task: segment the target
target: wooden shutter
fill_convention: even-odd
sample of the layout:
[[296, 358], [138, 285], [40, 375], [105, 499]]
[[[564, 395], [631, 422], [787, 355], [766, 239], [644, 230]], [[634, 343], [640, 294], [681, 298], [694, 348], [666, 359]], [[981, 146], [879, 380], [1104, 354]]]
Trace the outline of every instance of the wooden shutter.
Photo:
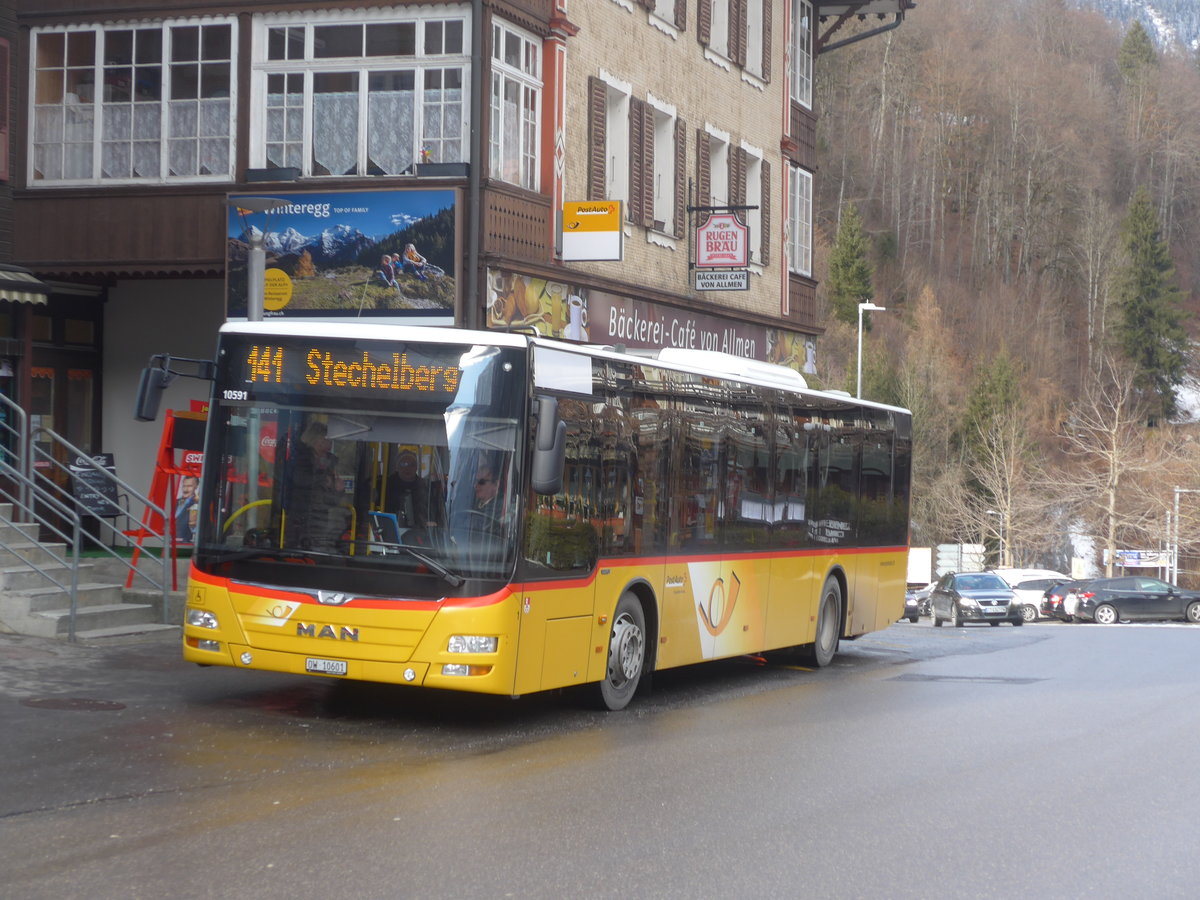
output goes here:
[[764, 81], [769, 83], [771, 79], [771, 64], [772, 58], [771, 53], [772, 43], [772, 0], [762, 0], [763, 33], [762, 38], [762, 72], [761, 76]]
[[748, 6], [747, 0], [729, 0], [729, 58], [738, 66], [744, 68], [746, 63]]
[[635, 224], [653, 227], [654, 128], [652, 107], [638, 98], [631, 98], [629, 114], [629, 206], [627, 219]]
[[687, 210], [686, 145], [686, 123], [682, 120], [677, 118], [675, 122], [674, 141], [675, 174], [674, 197], [674, 236], [681, 239], [684, 235], [687, 223]]
[[[743, 205], [746, 201], [746, 184], [747, 154], [743, 148], [730, 146], [729, 159], [729, 205]], [[745, 212], [740, 212], [739, 217], [745, 221]]]
[[760, 249], [761, 263], [764, 267], [769, 265], [770, 261], [771, 233], [771, 208], [772, 193], [770, 173], [770, 163], [764, 159], [761, 163], [760, 210]]
[[588, 200], [597, 201], [605, 199], [606, 142], [607, 87], [598, 77], [592, 76], [589, 80], [589, 147]]
[[697, 188], [696, 206], [711, 206], [710, 187], [710, 151], [708, 135], [703, 129], [697, 129], [696, 165], [696, 181]]
[[675, 27], [681, 31], [686, 30], [686, 22], [687, 18], [686, 13], [688, 0], [675, 0], [674, 9], [674, 21]]
[[655, 164], [655, 130], [654, 109], [647, 103], [642, 103], [642, 133], [643, 177], [641, 189], [643, 209], [642, 224], [647, 227], [654, 227], [654, 186]]
[[697, 36], [700, 44], [707, 47], [710, 43], [711, 37], [712, 2], [726, 2], [726, 0], [699, 0], [697, 11]]

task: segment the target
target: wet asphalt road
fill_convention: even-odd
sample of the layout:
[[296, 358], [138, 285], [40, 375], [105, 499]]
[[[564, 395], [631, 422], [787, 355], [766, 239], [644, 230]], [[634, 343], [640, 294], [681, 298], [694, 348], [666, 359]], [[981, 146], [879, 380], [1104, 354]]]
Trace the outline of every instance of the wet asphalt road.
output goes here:
[[722, 897], [751, 894], [845, 897], [1189, 897], [1200, 892], [1190, 847], [1200, 790], [1192, 758], [1200, 723], [1200, 628], [1161, 625], [930, 628], [926, 619], [846, 644], [832, 668], [817, 672], [743, 659], [657, 675], [651, 692], [622, 714], [595, 713], [571, 692], [510, 701], [183, 664], [173, 636], [80, 646], [0, 634], [0, 898], [125, 897]]

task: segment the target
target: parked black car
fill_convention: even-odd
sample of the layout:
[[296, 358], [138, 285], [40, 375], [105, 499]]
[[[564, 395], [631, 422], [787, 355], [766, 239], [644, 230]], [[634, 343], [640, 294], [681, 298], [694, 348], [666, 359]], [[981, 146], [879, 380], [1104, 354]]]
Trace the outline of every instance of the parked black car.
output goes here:
[[917, 623], [921, 615], [928, 615], [928, 596], [934, 585], [932, 583], [923, 587], [911, 587], [906, 590], [905, 605], [905, 612], [902, 618], [906, 618], [912, 623]]
[[1020, 604], [1015, 601], [1015, 595], [1003, 579], [992, 573], [975, 572], [971, 573], [948, 573], [942, 576], [930, 594], [932, 624], [939, 628], [944, 620], [960, 628], [967, 622], [987, 622], [994, 626], [1006, 621], [1015, 626], [1024, 625]]
[[1077, 601], [1074, 612], [1077, 618], [1102, 624], [1114, 624], [1123, 620], [1180, 620], [1200, 624], [1200, 592], [1187, 591], [1158, 579], [1140, 576], [1123, 576], [1090, 580], [1077, 588]]
[[1084, 580], [1068, 580], [1056, 584], [1045, 591], [1040, 604], [1040, 611], [1043, 616], [1057, 619], [1064, 622], [1074, 622], [1074, 617], [1068, 610], [1067, 597], [1081, 585], [1088, 582]]

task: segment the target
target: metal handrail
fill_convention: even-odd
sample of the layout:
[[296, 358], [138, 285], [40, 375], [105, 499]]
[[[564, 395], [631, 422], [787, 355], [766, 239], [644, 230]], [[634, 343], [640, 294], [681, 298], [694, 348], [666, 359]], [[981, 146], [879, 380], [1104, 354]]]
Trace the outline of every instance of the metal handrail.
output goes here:
[[[109, 557], [118, 561], [128, 570], [146, 579], [161, 595], [163, 622], [167, 624], [168, 610], [167, 606], [169, 550], [169, 537], [166, 533], [167, 511], [111, 471], [95, 461], [89, 454], [49, 428], [38, 426], [30, 431], [30, 444], [35, 484], [78, 508], [78, 503], [67, 489], [44, 473], [42, 469], [57, 470], [68, 484], [74, 473], [53, 452], [42, 447], [43, 443], [66, 450], [75, 466], [91, 470], [120, 496], [135, 499], [150, 515], [137, 516], [119, 507], [112, 517], [114, 524], [103, 522], [113, 544], [126, 539], [126, 532], [146, 530], [151, 538], [161, 542], [156, 549], [139, 543], [140, 551], [161, 566], [161, 579], [156, 579], [117, 552], [114, 546], [102, 541], [95, 542]], [[160, 532], [149, 527], [155, 513], [164, 524]], [[117, 528], [115, 520], [124, 520], [129, 527]]]
[[[32, 569], [69, 595], [68, 639], [74, 642], [78, 599], [79, 552], [81, 531], [81, 518], [76, 510], [61, 503], [57, 498], [46, 492], [18, 468], [0, 458], [0, 474], [8, 477], [21, 489], [12, 493], [0, 483], [0, 497], [29, 517], [28, 521], [62, 539], [64, 545], [71, 548], [70, 556], [58, 554], [53, 547], [38, 540], [41, 533], [29, 537], [52, 559], [70, 572], [69, 584], [65, 584], [41, 566], [22, 555], [22, 548], [17, 544], [0, 539], [0, 546], [23, 565]], [[71, 524], [70, 535], [54, 522], [52, 518], [38, 512], [37, 501], [49, 507]]]
[[[28, 503], [28, 492], [32, 484], [30, 459], [27, 451], [28, 445], [28, 415], [25, 410], [5, 395], [0, 394], [0, 405], [6, 413], [0, 421], [0, 437], [6, 438], [0, 444], [0, 458], [16, 467], [21, 477], [16, 479], [21, 489], [21, 503]], [[10, 424], [10, 420], [17, 422], [16, 426]]]
[[[119, 561], [131, 574], [143, 578], [160, 593], [163, 624], [168, 624], [168, 565], [171, 559], [166, 510], [53, 430], [40, 425], [30, 430], [27, 413], [9, 398], [0, 394], [0, 460], [0, 477], [7, 478], [10, 484], [0, 483], [0, 497], [21, 513], [20, 519], [38, 527], [38, 533], [28, 537], [37, 544], [42, 533], [48, 533], [70, 548], [69, 552], [42, 545], [49, 557], [70, 570], [70, 579], [62, 579], [22, 554], [20, 544], [0, 538], [0, 548], [9, 552], [18, 563], [33, 570], [69, 595], [70, 605], [68, 640], [75, 641], [80, 559], [84, 536], [83, 519], [91, 515], [66, 487], [75, 473], [60, 458], [72, 459], [75, 469], [83, 468], [95, 472], [98, 483], [128, 502], [132, 497], [139, 505], [137, 512], [116, 505], [112, 516], [95, 516], [104, 526], [94, 544], [111, 558]], [[118, 546], [129, 546], [128, 534], [139, 533], [138, 550], [160, 565], [161, 575], [157, 578], [149, 571], [140, 569], [118, 551]], [[162, 530], [151, 527], [157, 514]], [[158, 545], [142, 543], [147, 536]], [[61, 482], [50, 476], [58, 472]]]

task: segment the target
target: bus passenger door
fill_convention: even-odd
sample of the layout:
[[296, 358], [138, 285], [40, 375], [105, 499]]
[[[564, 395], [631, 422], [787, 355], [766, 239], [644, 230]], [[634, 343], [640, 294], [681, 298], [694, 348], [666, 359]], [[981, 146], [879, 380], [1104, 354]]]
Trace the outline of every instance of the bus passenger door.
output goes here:
[[561, 489], [554, 495], [538, 494], [531, 489], [527, 496], [522, 555], [527, 578], [521, 595], [518, 656], [515, 692], [520, 694], [584, 683], [586, 679], [591, 650], [596, 590], [595, 572], [605, 520], [606, 499], [599, 442], [591, 429], [591, 403], [565, 398], [559, 402], [559, 413], [567, 424], [566, 455]]

